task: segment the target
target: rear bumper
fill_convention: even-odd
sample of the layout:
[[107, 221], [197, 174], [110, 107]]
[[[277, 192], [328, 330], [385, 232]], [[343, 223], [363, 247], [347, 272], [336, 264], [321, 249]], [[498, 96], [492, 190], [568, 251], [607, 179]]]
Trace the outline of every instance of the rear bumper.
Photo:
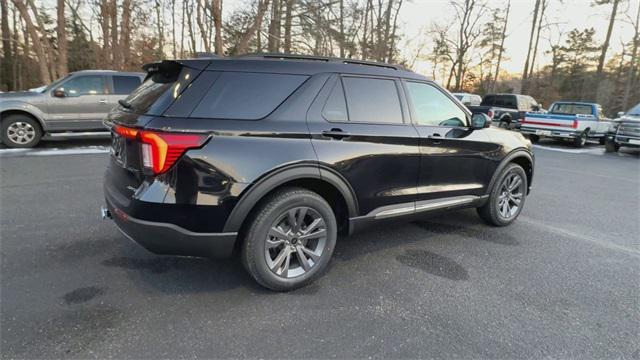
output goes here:
[[146, 221], [132, 217], [121, 210], [114, 207], [107, 199], [107, 211], [103, 211], [103, 216], [109, 217], [113, 219], [117, 227], [125, 236], [134, 241], [153, 253], [164, 255], [171, 255], [205, 257], [218, 258], [227, 257], [232, 254], [237, 236], [237, 232], [225, 233], [205, 233], [193, 232], [173, 224], [167, 223]]
[[582, 135], [582, 131], [571, 130], [543, 129], [530, 128], [528, 127], [524, 126], [520, 128], [521, 133], [531, 135], [535, 135], [544, 137], [555, 138], [570, 139], [574, 139]]

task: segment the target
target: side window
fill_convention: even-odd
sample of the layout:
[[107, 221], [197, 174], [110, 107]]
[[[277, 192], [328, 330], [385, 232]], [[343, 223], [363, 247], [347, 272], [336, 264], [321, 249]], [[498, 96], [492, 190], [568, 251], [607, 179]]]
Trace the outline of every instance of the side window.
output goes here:
[[338, 78], [324, 107], [322, 112], [322, 116], [328, 121], [348, 121], [348, 116], [347, 109], [343, 87], [341, 82]]
[[253, 120], [264, 118], [272, 112], [304, 82], [309, 77], [304, 75], [275, 74], [267, 73], [223, 72], [209, 89], [192, 113], [191, 117], [224, 119]]
[[518, 110], [518, 102], [516, 96], [512, 96], [508, 95], [503, 97], [503, 106], [507, 108], [514, 109]]
[[397, 88], [394, 80], [354, 77], [344, 77], [343, 80], [348, 108], [349, 120], [355, 122], [380, 123], [390, 123], [399, 124], [403, 123], [402, 112]]
[[407, 82], [407, 87], [416, 118], [415, 122], [420, 125], [439, 126], [456, 126], [463, 127], [467, 125], [466, 117], [466, 113], [455, 104], [454, 102], [438, 89], [428, 84], [413, 82]]
[[79, 76], [71, 79], [58, 88], [62, 90], [69, 96], [94, 95], [100, 95], [105, 94], [105, 82], [103, 76], [95, 75], [88, 75], [86, 76]]
[[130, 94], [133, 90], [139, 86], [141, 82], [141, 78], [134, 76], [113, 76], [114, 94], [119, 95], [126, 95]]

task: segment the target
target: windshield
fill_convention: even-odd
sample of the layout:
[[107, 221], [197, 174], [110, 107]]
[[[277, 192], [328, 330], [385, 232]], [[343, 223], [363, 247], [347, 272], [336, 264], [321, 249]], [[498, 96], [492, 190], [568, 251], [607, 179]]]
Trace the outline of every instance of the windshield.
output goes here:
[[560, 114], [575, 115], [579, 114], [584, 115], [592, 115], [593, 113], [592, 105], [586, 104], [559, 103], [558, 104], [554, 104], [550, 111], [551, 113]]
[[627, 112], [627, 116], [628, 115], [640, 116], [640, 103], [639, 103]]
[[69, 78], [72, 74], [68, 74], [68, 75], [53, 82], [47, 86], [43, 86], [45, 87], [39, 92], [43, 93], [56, 88], [63, 82]]

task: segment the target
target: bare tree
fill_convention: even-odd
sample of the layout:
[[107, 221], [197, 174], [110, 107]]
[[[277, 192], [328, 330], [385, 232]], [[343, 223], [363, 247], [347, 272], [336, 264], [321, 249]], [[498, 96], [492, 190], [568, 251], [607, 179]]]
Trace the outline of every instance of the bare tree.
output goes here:
[[281, 0], [272, 0], [272, 6], [271, 17], [268, 30], [268, 51], [275, 53], [279, 51], [280, 45], [281, 23]]
[[526, 83], [527, 77], [529, 73], [530, 61], [531, 53], [533, 45], [538, 16], [541, 3], [542, 0], [536, 0], [534, 10], [534, 14], [531, 29], [529, 42], [526, 59], [524, 69], [522, 76], [522, 92], [524, 92], [526, 87]]
[[122, 11], [121, 26], [121, 30], [122, 34], [120, 37], [120, 46], [122, 54], [122, 68], [125, 69], [131, 66], [131, 23], [131, 11], [132, 5], [131, 0], [123, 0]]
[[258, 0], [257, 11], [255, 17], [253, 21], [242, 35], [238, 44], [235, 50], [236, 54], [243, 54], [247, 52], [249, 47], [249, 43], [257, 31], [261, 26], [263, 19], [269, 5], [270, 0]]
[[634, 37], [632, 41], [632, 48], [631, 59], [628, 72], [627, 79], [625, 86], [624, 94], [622, 104], [622, 108], [626, 110], [629, 105], [629, 102], [631, 91], [635, 88], [637, 92], [637, 84], [638, 82], [637, 75], [638, 68], [640, 64], [638, 57], [639, 57], [638, 51], [640, 46], [640, 4], [638, 4], [638, 8], [635, 20], [633, 24], [634, 28]]
[[9, 9], [7, 0], [0, 0], [1, 24], [0, 23], [2, 34], [2, 49], [3, 53], [1, 74], [2, 76], [2, 81], [5, 84], [6, 90], [13, 90], [14, 83], [10, 77], [13, 64], [13, 52], [11, 46], [11, 35], [8, 17]]
[[511, 0], [509, 0], [506, 9], [504, 17], [504, 23], [503, 23], [499, 50], [497, 60], [495, 72], [492, 86], [491, 91], [496, 93], [496, 88], [502, 59], [504, 51], [504, 43], [507, 35], [506, 33], [508, 22], [509, 17]]
[[33, 42], [34, 51], [36, 52], [41, 81], [47, 84], [51, 82], [51, 76], [47, 62], [47, 58], [44, 47], [43, 42], [39, 33], [31, 18], [29, 11], [23, 0], [13, 0], [14, 4], [19, 11], [24, 21], [27, 30]]
[[542, 27], [542, 23], [546, 9], [548, 5], [547, 0], [541, 0], [537, 26], [536, 37], [533, 49], [533, 54], [531, 59], [531, 63], [529, 69], [529, 73], [526, 78], [532, 78], [534, 71], [535, 60], [536, 60], [539, 42]]
[[291, 53], [291, 47], [292, 25], [292, 15], [294, 3], [294, 0], [286, 0], [285, 18], [284, 25], [284, 49], [283, 49], [285, 53]]
[[461, 91], [464, 79], [464, 76], [469, 64], [468, 54], [471, 49], [475, 46], [477, 41], [481, 34], [479, 24], [486, 10], [486, 3], [475, 0], [465, 0], [461, 3], [455, 2], [451, 3], [455, 10], [455, 15], [458, 27], [456, 38], [455, 40], [449, 40], [455, 52], [455, 58], [454, 63], [455, 71], [453, 72], [455, 79], [455, 89]]
[[58, 73], [57, 75], [61, 77], [66, 75], [68, 72], [67, 47], [66, 29], [65, 6], [64, 0], [57, 0], [57, 36], [58, 46], [57, 69]]
[[224, 56], [224, 47], [222, 35], [222, 0], [212, 0], [212, 13], [215, 30], [215, 51], [217, 55]]

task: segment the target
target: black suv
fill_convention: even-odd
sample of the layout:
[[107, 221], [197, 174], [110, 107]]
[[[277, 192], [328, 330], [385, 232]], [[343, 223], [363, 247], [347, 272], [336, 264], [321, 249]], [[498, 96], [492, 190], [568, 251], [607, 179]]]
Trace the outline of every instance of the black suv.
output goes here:
[[165, 61], [144, 66], [148, 74], [144, 83], [107, 116], [105, 123], [113, 133], [112, 153], [104, 185], [106, 204], [102, 215], [112, 218], [124, 234], [156, 254], [216, 257], [239, 253], [248, 272], [263, 286], [276, 290], [288, 290], [310, 283], [325, 270], [334, 250], [338, 234], [348, 234], [389, 218], [404, 218], [447, 209], [475, 207], [486, 222], [498, 226], [508, 225], [519, 215], [531, 186], [534, 164], [529, 142], [518, 133], [488, 127], [491, 122], [485, 114], [472, 115], [449, 93], [426, 78], [397, 66], [341, 59], [276, 55], [258, 55], [236, 58]]

